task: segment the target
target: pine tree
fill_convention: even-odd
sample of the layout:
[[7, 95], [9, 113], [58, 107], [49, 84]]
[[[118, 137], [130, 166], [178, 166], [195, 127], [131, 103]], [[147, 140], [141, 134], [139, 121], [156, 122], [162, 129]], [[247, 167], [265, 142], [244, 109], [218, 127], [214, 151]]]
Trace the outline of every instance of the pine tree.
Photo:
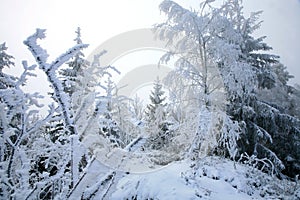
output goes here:
[[291, 103], [289, 107], [289, 113], [293, 116], [298, 117], [296, 118], [300, 119], [300, 85], [296, 84], [294, 84], [296, 85], [289, 90], [291, 94]]
[[[72, 61], [67, 62], [68, 68], [61, 70], [60, 73], [63, 77], [63, 85], [65, 92], [72, 96], [76, 91], [81, 90], [82, 90], [82, 78], [80, 77], [84, 76], [84, 71], [89, 65], [88, 61], [84, 59], [84, 55], [82, 51], [78, 51], [75, 55]], [[80, 30], [79, 26], [75, 32], [76, 33], [76, 37], [74, 40], [77, 46], [78, 45], [83, 44], [81, 38], [81, 28]]]
[[104, 105], [102, 109], [99, 121], [100, 127], [100, 134], [104, 135], [110, 142], [113, 147], [124, 147], [124, 142], [121, 137], [122, 137], [122, 131], [114, 118], [115, 110], [115, 108], [119, 102], [118, 103], [117, 96], [113, 93], [115, 93], [115, 88], [114, 84], [111, 80], [109, 76], [107, 82], [106, 81], [107, 86], [104, 87], [105, 91], [105, 96], [102, 96], [100, 100], [102, 105]]
[[[271, 65], [270, 73], [273, 78], [273, 85], [268, 88], [259, 88], [257, 91], [257, 101], [255, 110], [264, 107], [264, 112], [260, 112], [256, 114], [257, 118], [257, 124], [264, 129], [269, 132], [273, 140], [273, 144], [267, 144], [270, 149], [280, 158], [285, 166], [283, 173], [292, 177], [299, 172], [299, 152], [298, 148], [299, 142], [299, 128], [300, 124], [299, 117], [299, 90], [286, 84], [291, 77], [284, 66], [280, 63]], [[266, 113], [270, 113], [269, 117]], [[267, 123], [266, 120], [270, 120]]]
[[[289, 93], [290, 88], [286, 83], [292, 76], [288, 74], [283, 65], [279, 63], [279, 57], [265, 52], [273, 49], [264, 42], [265, 36], [257, 38], [252, 37], [253, 32], [260, 27], [261, 22], [257, 22], [261, 12], [252, 13], [249, 18], [244, 18], [242, 14], [242, 9], [241, 2], [236, 1], [236, 6], [240, 12], [240, 18], [239, 23], [241, 28], [236, 30], [242, 34], [241, 48], [242, 52], [241, 59], [250, 64], [256, 76], [257, 84], [254, 91], [244, 96], [244, 100], [240, 99], [236, 99], [232, 102], [228, 112], [238, 121], [245, 124], [245, 128], [241, 140], [243, 142], [241, 149], [251, 155], [258, 158], [268, 158], [273, 164], [275, 169], [275, 173], [279, 174], [284, 169], [285, 174], [292, 176], [291, 171], [296, 172], [295, 168], [292, 170], [286, 168], [288, 163], [286, 161], [290, 151], [295, 148], [295, 143], [288, 139], [290, 134], [294, 136], [299, 135], [299, 120], [289, 115], [286, 102], [290, 102]], [[271, 94], [266, 98], [261, 98], [262, 91]], [[293, 150], [293, 159], [298, 160], [297, 151]], [[287, 148], [286, 143], [288, 143], [291, 148]], [[276, 98], [274, 94], [279, 94]]]
[[159, 78], [157, 78], [157, 79], [154, 83], [153, 90], [151, 91], [150, 100], [151, 101], [147, 106], [146, 111], [146, 115], [147, 129], [149, 136], [148, 146], [153, 149], [160, 149], [164, 147], [169, 143], [172, 136], [172, 134], [169, 128], [170, 124], [167, 120], [167, 115], [166, 108], [167, 104], [165, 102], [166, 98], [164, 95], [163, 86], [160, 82]]
[[15, 77], [8, 75], [3, 72], [3, 70], [5, 67], [9, 68], [10, 66], [14, 66], [14, 62], [13, 61], [12, 62], [13, 56], [7, 54], [6, 52], [7, 48], [5, 45], [5, 43], [1, 44], [0, 45], [0, 89], [5, 89], [9, 87], [13, 87], [15, 79], [16, 79]]
[[[163, 85], [160, 82], [159, 78], [158, 77], [154, 83], [154, 86], [152, 91], [151, 92], [150, 99], [151, 103], [147, 105], [147, 112], [146, 110], [147, 119], [150, 121], [155, 119], [155, 116], [156, 110], [160, 108], [161, 107], [165, 107], [166, 105], [165, 103], [166, 97], [162, 96], [166, 93], [162, 90]], [[165, 114], [163, 114], [163, 119], [165, 119]]]
[[[251, 66], [251, 68], [255, 75], [252, 85], [253, 89], [248, 91], [243, 88], [239, 91], [241, 95], [237, 95], [229, 89], [230, 102], [227, 111], [234, 119], [240, 123], [242, 132], [240, 142], [239, 140], [240, 153], [245, 152], [258, 159], [267, 158], [271, 163], [268, 167], [269, 173], [275, 173], [280, 175], [282, 170], [286, 174], [290, 176], [294, 176], [290, 171], [297, 171], [294, 167], [293, 170], [286, 168], [287, 164], [290, 166], [286, 161], [290, 151], [292, 150], [293, 158], [296, 164], [298, 159], [298, 151], [295, 151], [295, 140], [289, 140], [289, 135], [295, 136], [299, 134], [299, 120], [293, 117], [288, 115], [287, 105], [281, 102], [290, 102], [289, 93], [290, 87], [286, 85], [287, 81], [292, 77], [286, 72], [284, 68], [279, 62], [279, 56], [265, 53], [273, 48], [264, 42], [265, 36], [257, 38], [252, 37], [253, 32], [260, 27], [261, 22], [257, 22], [261, 12], [255, 12], [251, 14], [249, 18], [245, 18], [242, 12], [242, 2], [238, 0], [231, 2], [232, 6], [226, 11], [229, 15], [229, 18], [235, 27], [235, 29], [242, 37], [240, 44], [241, 53], [238, 59]], [[271, 94], [269, 98], [261, 99], [261, 91]], [[282, 94], [275, 97], [275, 101], [270, 99], [275, 94]], [[289, 143], [290, 148], [287, 147], [286, 143]], [[222, 64], [219, 69], [222, 71]]]

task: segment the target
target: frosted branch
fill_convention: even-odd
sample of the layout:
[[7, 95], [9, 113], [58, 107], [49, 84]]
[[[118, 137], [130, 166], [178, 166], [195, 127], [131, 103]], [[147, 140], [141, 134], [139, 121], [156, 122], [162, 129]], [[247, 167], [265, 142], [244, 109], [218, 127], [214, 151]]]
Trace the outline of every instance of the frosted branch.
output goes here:
[[51, 70], [56, 71], [61, 65], [65, 63], [80, 51], [81, 49], [86, 48], [89, 46], [86, 44], [79, 44], [71, 48], [63, 54], [56, 59], [56, 60], [51, 63], [48, 70]]
[[48, 55], [46, 50], [44, 50], [41, 46], [37, 44], [37, 40], [39, 39], [43, 39], [47, 36], [45, 35], [46, 29], [36, 29], [36, 33], [35, 33], [27, 38], [24, 42], [24, 43], [28, 48], [33, 55], [35, 59], [41, 68], [45, 70], [48, 70], [47, 59], [49, 55]]

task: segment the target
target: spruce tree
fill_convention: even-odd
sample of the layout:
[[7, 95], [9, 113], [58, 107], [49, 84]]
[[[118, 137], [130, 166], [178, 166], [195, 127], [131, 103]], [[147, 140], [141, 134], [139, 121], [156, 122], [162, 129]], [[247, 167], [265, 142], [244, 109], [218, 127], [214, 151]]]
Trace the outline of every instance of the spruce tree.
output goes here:
[[[66, 63], [68, 67], [67, 68], [60, 71], [60, 73], [63, 77], [63, 84], [65, 92], [69, 94], [71, 96], [78, 90], [82, 89], [82, 82], [81, 78], [84, 74], [84, 70], [88, 67], [89, 63], [88, 61], [84, 59], [84, 55], [82, 51], [78, 51], [78, 53], [74, 55], [73, 60], [72, 60]], [[80, 30], [79, 26], [75, 32], [76, 33], [76, 37], [74, 40], [77, 46], [78, 45], [83, 44], [81, 38], [81, 28]]]
[[8, 75], [3, 72], [3, 69], [7, 67], [8, 69], [10, 66], [14, 66], [14, 62], [12, 61], [13, 57], [13, 56], [7, 54], [6, 52], [7, 48], [5, 43], [1, 44], [0, 45], [0, 89], [5, 89], [9, 87], [13, 87], [15, 79], [16, 79], [15, 77]]
[[166, 98], [164, 95], [163, 86], [160, 82], [159, 78], [157, 78], [155, 82], [149, 98], [150, 98], [150, 102], [147, 106], [146, 110], [146, 114], [147, 130], [149, 135], [148, 146], [153, 149], [160, 149], [164, 147], [170, 142], [171, 134], [169, 127], [170, 124], [167, 120], [167, 115], [166, 108], [167, 104], [165, 102]]
[[[266, 36], [255, 38], [252, 35], [255, 30], [259, 28], [261, 22], [257, 22], [261, 12], [251, 13], [249, 18], [240, 17], [241, 29], [238, 29], [242, 36], [241, 48], [242, 52], [241, 59], [251, 65], [256, 76], [257, 84], [254, 91], [245, 96], [244, 100], [240, 99], [236, 99], [232, 101], [228, 111], [237, 121], [246, 124], [240, 142], [240, 146], [241, 152], [245, 151], [249, 154], [260, 159], [267, 158], [274, 164], [274, 173], [280, 174], [283, 169], [285, 174], [293, 177], [300, 170], [295, 168], [299, 163], [299, 152], [296, 147], [298, 143], [299, 127], [299, 120], [289, 114], [288, 107], [290, 100], [291, 87], [287, 85], [288, 80], [293, 77], [286, 71], [284, 66], [279, 62], [279, 56], [273, 55], [266, 52], [273, 48], [264, 42]], [[262, 93], [269, 94], [268, 98], [262, 98]], [[237, 6], [242, 10], [241, 2], [237, 1]]]
[[117, 97], [115, 94], [115, 89], [116, 89], [115, 85], [109, 76], [106, 84], [107, 85], [102, 87], [105, 89], [105, 96], [102, 96], [100, 100], [101, 104], [103, 104], [103, 108], [101, 111], [100, 120], [99, 118], [100, 130], [100, 134], [104, 135], [105, 137], [109, 139], [110, 142], [113, 147], [124, 147], [124, 141], [121, 139], [122, 131], [117, 123], [117, 121], [113, 118], [114, 116], [116, 107], [119, 102]]

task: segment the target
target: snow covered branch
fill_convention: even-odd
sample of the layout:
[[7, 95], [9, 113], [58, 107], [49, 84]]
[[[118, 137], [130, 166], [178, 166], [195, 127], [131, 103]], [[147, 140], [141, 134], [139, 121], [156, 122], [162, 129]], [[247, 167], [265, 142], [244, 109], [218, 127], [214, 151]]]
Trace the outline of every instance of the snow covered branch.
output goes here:
[[37, 40], [39, 39], [43, 39], [47, 36], [45, 34], [46, 30], [47, 29], [36, 29], [36, 32], [32, 35], [27, 38], [28, 39], [24, 41], [25, 46], [26, 45], [33, 55], [39, 66], [44, 70], [48, 70], [48, 68], [47, 59], [49, 55], [48, 55], [46, 50], [44, 50], [41, 46], [37, 44]]
[[83, 44], [79, 44], [70, 49], [56, 59], [49, 65], [47, 62], [48, 55], [44, 49], [37, 44], [37, 39], [44, 39], [46, 30], [42, 29], [37, 29], [35, 34], [27, 38], [24, 43], [29, 49], [36, 60], [40, 67], [46, 74], [48, 79], [54, 90], [54, 94], [62, 110], [65, 125], [70, 134], [76, 134], [76, 130], [72, 119], [71, 118], [71, 113], [69, 105], [70, 99], [69, 101], [68, 95], [66, 95], [63, 89], [61, 81], [57, 78], [56, 71], [58, 68], [70, 59], [77, 53], [82, 49], [87, 47], [89, 45]]

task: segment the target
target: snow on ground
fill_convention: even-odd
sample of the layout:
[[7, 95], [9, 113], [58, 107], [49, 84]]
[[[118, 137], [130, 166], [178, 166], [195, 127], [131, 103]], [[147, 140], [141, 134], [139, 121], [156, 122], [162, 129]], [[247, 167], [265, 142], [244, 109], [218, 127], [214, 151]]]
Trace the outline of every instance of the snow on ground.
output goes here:
[[228, 199], [297, 199], [295, 192], [295, 183], [284, 180], [279, 180], [276, 178], [268, 175], [248, 166], [240, 164], [236, 164], [229, 160], [216, 157], [208, 157], [201, 160], [195, 173], [190, 167], [190, 162], [186, 160], [175, 162], [159, 170], [145, 173], [132, 173], [123, 177], [117, 182], [111, 195], [108, 199], [116, 200], [127, 199], [160, 199], [165, 200], [205, 199], [223, 200]]
[[[92, 162], [85, 176], [68, 199], [79, 199], [83, 196], [92, 199], [123, 200], [129, 199], [136, 200], [156, 199], [163, 200], [178, 200], [207, 199], [218, 200], [237, 199], [241, 200], [254, 199], [289, 199], [293, 200], [300, 199], [300, 187], [294, 182], [286, 180], [280, 180], [247, 165], [236, 163], [230, 160], [218, 157], [206, 157], [197, 162], [197, 169], [191, 167], [195, 164], [188, 160], [177, 161], [163, 167], [150, 171], [139, 172], [118, 171], [110, 168], [97, 160]], [[108, 177], [107, 174], [113, 177], [103, 181]]]
[[80, 199], [80, 198], [85, 191], [86, 190], [96, 184], [98, 180], [105, 176], [106, 173], [110, 171], [110, 169], [97, 160], [94, 160], [90, 165], [88, 168], [88, 173], [87, 173], [83, 176], [81, 181], [79, 183], [75, 188], [71, 195], [69, 197], [70, 200]]

